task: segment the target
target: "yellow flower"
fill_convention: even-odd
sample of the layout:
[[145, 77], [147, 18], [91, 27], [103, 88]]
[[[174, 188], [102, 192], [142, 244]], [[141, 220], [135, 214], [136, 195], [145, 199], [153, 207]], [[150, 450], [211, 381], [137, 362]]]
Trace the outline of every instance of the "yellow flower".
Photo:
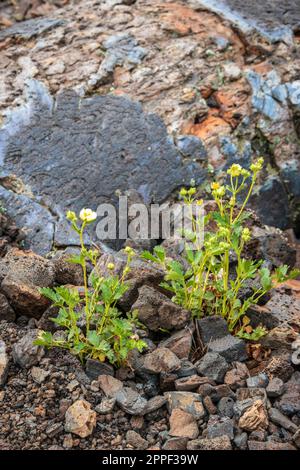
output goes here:
[[183, 187], [180, 191], [180, 196], [184, 196], [183, 197], [187, 195], [188, 193], [186, 189], [184, 188]]
[[251, 164], [250, 168], [252, 172], [256, 173], [262, 169], [264, 161], [264, 160], [262, 157], [260, 158], [252, 164]]
[[200, 206], [203, 205], [203, 199], [198, 200], [196, 201], [196, 205]]
[[193, 187], [189, 189], [188, 194], [191, 196], [195, 194], [196, 193], [196, 189], [197, 188]]
[[81, 210], [79, 215], [81, 220], [84, 222], [89, 223], [95, 221], [97, 217], [97, 213], [93, 211], [90, 209], [86, 208]]
[[215, 182], [211, 183], [211, 188], [212, 190], [216, 190], [220, 188], [220, 184], [218, 182]]
[[135, 253], [135, 252], [130, 246], [126, 246], [124, 249], [124, 252], [129, 255], [133, 256]]
[[242, 240], [246, 242], [250, 240], [251, 238], [251, 233], [249, 229], [250, 228], [244, 228], [242, 232]]
[[66, 216], [67, 220], [72, 221], [70, 222], [75, 222], [77, 221], [77, 217], [75, 213], [76, 212], [71, 211], [67, 211]]
[[247, 170], [243, 168], [241, 172], [241, 175], [245, 177], [246, 178], [250, 177], [250, 172]]
[[232, 164], [232, 165], [227, 171], [227, 173], [233, 177], [237, 177], [241, 175], [242, 169], [242, 167], [238, 164]]
[[220, 242], [219, 247], [221, 249], [228, 250], [230, 248], [230, 244], [226, 242]]
[[222, 197], [224, 196], [226, 191], [225, 186], [220, 186], [219, 188], [214, 190], [213, 192], [213, 196], [217, 198]]
[[114, 270], [115, 268], [115, 264], [111, 262], [107, 264], [107, 268], [110, 270]]

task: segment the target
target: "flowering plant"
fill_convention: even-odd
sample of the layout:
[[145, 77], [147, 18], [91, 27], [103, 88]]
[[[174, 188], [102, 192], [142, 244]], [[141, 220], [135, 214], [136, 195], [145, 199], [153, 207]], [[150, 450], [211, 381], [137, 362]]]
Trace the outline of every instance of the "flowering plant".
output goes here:
[[[200, 318], [206, 315], [220, 315], [227, 320], [229, 330], [237, 335], [248, 339], [257, 340], [267, 332], [263, 327], [252, 328], [246, 313], [250, 306], [258, 303], [271, 288], [278, 283], [299, 275], [299, 270], [288, 271], [288, 266], [282, 266], [276, 269], [274, 273], [264, 266], [263, 260], [257, 261], [250, 260], [243, 257], [243, 252], [245, 245], [251, 238], [251, 230], [243, 224], [250, 215], [245, 211], [245, 207], [250, 197], [259, 173], [263, 165], [263, 159], [260, 158], [250, 166], [249, 170], [243, 168], [238, 164], [233, 164], [228, 170], [229, 184], [225, 185], [215, 181], [211, 185], [212, 193], [217, 209], [204, 217], [204, 227], [213, 222], [217, 230], [205, 232], [203, 246], [199, 242], [197, 235], [197, 227], [201, 222], [193, 218], [192, 231], [188, 236], [189, 240], [195, 243], [197, 249], [191, 249], [187, 243], [185, 250], [185, 257], [189, 269], [185, 269], [182, 263], [167, 258], [163, 247], [157, 246], [152, 254], [148, 252], [143, 253], [143, 258], [159, 263], [166, 270], [165, 279], [162, 286], [173, 294], [172, 300], [176, 303], [191, 311], [194, 317]], [[202, 205], [203, 201], [194, 201], [195, 188], [183, 189], [179, 192], [186, 204], [190, 206], [195, 203]], [[238, 197], [246, 191], [241, 205], [238, 204]], [[250, 288], [250, 294], [245, 296], [245, 287]]]
[[[57, 347], [69, 350], [73, 354], [78, 356], [82, 360], [89, 357], [103, 361], [107, 360], [111, 363], [120, 366], [125, 362], [129, 352], [134, 349], [143, 350], [145, 344], [135, 332], [135, 328], [138, 324], [136, 313], [129, 314], [125, 319], [117, 307], [117, 301], [121, 298], [128, 288], [125, 278], [130, 269], [130, 263], [135, 253], [129, 246], [123, 249], [127, 256], [127, 261], [121, 276], [113, 275], [106, 277], [98, 277], [96, 268], [90, 276], [91, 288], [88, 287], [87, 262], [90, 262], [95, 268], [99, 256], [99, 250], [87, 249], [84, 243], [84, 231], [87, 225], [96, 220], [97, 214], [90, 209], [82, 209], [78, 218], [74, 212], [68, 211], [67, 218], [71, 223], [72, 228], [79, 235], [81, 247], [80, 254], [69, 259], [69, 262], [78, 264], [82, 267], [84, 283], [84, 301], [80, 296], [78, 289], [60, 286], [53, 289], [47, 288], [40, 289], [41, 293], [52, 301], [54, 306], [59, 309], [58, 315], [51, 320], [61, 329], [54, 333], [41, 331], [35, 343], [48, 348]], [[107, 263], [108, 270], [113, 271], [115, 267], [113, 263]]]

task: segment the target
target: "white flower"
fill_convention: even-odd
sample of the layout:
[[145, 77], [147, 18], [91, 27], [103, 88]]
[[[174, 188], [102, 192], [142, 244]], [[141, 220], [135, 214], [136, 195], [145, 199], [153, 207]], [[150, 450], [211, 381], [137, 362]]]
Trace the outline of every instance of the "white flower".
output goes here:
[[89, 222], [93, 222], [97, 217], [97, 213], [88, 208], [81, 210], [79, 216], [82, 221], [89, 223]]

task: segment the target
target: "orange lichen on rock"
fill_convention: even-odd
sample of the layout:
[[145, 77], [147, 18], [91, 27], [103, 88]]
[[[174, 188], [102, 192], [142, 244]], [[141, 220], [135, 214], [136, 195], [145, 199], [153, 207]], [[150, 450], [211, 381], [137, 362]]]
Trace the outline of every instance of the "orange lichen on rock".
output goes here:
[[196, 136], [202, 139], [206, 143], [218, 138], [221, 135], [226, 135], [231, 132], [231, 128], [229, 124], [222, 118], [214, 114], [216, 110], [210, 110], [208, 117], [201, 122], [196, 124], [188, 125], [190, 126], [185, 127], [184, 132], [187, 134], [191, 134]]

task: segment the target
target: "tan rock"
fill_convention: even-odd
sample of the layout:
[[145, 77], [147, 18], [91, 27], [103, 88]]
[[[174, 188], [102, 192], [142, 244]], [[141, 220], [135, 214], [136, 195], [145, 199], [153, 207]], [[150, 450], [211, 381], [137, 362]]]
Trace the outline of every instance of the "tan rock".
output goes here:
[[101, 389], [105, 394], [108, 397], [115, 397], [118, 391], [122, 389], [123, 387], [123, 383], [119, 380], [109, 375], [100, 375], [98, 378], [98, 383]]
[[5, 343], [1, 340], [0, 341], [0, 386], [1, 388], [4, 384], [7, 378], [9, 364], [9, 360], [8, 356], [6, 352], [6, 347]]
[[85, 400], [78, 400], [70, 406], [66, 412], [65, 419], [65, 431], [70, 432], [84, 438], [91, 435], [96, 425], [96, 412], [91, 409], [90, 403]]
[[55, 271], [51, 261], [37, 255], [31, 251], [23, 251], [13, 247], [1, 261], [0, 266], [0, 281], [2, 277], [1, 289], [7, 298], [9, 303], [16, 313], [32, 317], [39, 318], [49, 305], [50, 301], [39, 292], [39, 287], [50, 287], [54, 284], [55, 276]]
[[145, 356], [143, 364], [143, 369], [148, 372], [151, 373], [171, 372], [177, 370], [181, 367], [181, 362], [175, 354], [170, 350], [166, 348], [158, 348]]
[[239, 426], [240, 428], [250, 432], [254, 431], [258, 429], [266, 429], [269, 423], [268, 418], [267, 412], [263, 403], [262, 400], [257, 400], [253, 405], [246, 410], [239, 420]]
[[175, 437], [180, 437], [192, 439], [196, 439], [198, 437], [199, 433], [197, 422], [193, 415], [184, 411], [180, 409], [174, 409], [170, 417], [170, 428], [169, 435]]

